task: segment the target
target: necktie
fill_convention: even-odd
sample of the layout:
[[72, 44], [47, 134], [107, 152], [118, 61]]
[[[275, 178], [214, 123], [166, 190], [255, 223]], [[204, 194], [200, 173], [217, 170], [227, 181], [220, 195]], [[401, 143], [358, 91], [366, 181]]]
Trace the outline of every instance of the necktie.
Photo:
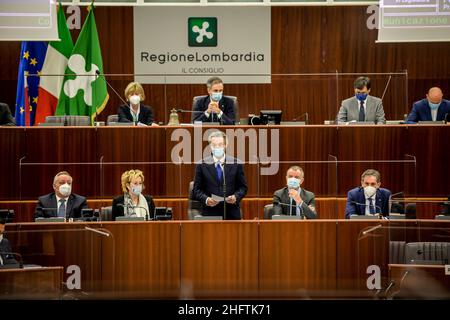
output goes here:
[[364, 104], [364, 101], [360, 101], [359, 119], [360, 122], [364, 122], [365, 120]]
[[221, 166], [222, 165], [218, 162], [216, 166], [217, 178], [217, 180], [219, 184], [220, 185], [222, 181], [223, 172]]
[[60, 204], [60, 205], [58, 209], [58, 217], [65, 217], [66, 215], [66, 211], [65, 204], [66, 200], [65, 199], [61, 199], [59, 200]]
[[373, 203], [373, 199], [371, 198], [369, 198], [369, 210], [370, 214], [373, 214], [371, 215], [375, 214], [376, 211]]

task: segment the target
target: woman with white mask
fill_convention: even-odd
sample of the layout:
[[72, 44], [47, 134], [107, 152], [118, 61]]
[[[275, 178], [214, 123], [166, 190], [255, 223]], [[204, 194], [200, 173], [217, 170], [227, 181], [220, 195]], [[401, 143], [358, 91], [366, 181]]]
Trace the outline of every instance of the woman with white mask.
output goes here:
[[144, 176], [142, 170], [130, 170], [123, 173], [121, 179], [121, 183], [123, 194], [115, 198], [114, 197], [112, 208], [112, 216], [114, 221], [119, 216], [139, 217], [143, 217], [147, 220], [153, 218], [155, 206], [152, 197], [148, 195], [143, 195], [143, 190], [145, 189], [144, 182]]
[[387, 189], [381, 188], [381, 177], [379, 171], [372, 169], [368, 169], [361, 175], [361, 186], [353, 189], [348, 192], [346, 207], [346, 218], [349, 219], [353, 215], [368, 215], [389, 216], [389, 201], [392, 193]]
[[125, 98], [130, 103], [119, 106], [118, 111], [118, 122], [128, 122], [133, 123], [136, 125], [158, 126], [154, 121], [153, 111], [152, 107], [145, 105], [142, 103], [145, 99], [145, 94], [142, 85], [137, 82], [132, 82], [127, 85], [125, 92]]

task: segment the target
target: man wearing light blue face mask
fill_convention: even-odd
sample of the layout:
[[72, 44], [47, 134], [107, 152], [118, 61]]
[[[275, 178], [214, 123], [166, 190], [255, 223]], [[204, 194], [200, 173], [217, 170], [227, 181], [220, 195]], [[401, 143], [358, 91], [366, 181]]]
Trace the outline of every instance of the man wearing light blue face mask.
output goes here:
[[419, 121], [441, 121], [445, 120], [445, 117], [450, 114], [450, 101], [443, 99], [443, 94], [441, 89], [437, 87], [432, 87], [428, 92], [425, 99], [418, 101], [413, 104], [413, 108], [406, 121], [408, 123], [415, 123]]
[[232, 220], [237, 220], [241, 219], [240, 202], [247, 192], [247, 185], [242, 162], [226, 154], [227, 138], [223, 132], [219, 131], [214, 131], [209, 135], [208, 140], [211, 150], [211, 156], [205, 157], [201, 162], [196, 165], [193, 190], [193, 197], [202, 204], [202, 216], [221, 216], [225, 219]]
[[207, 82], [207, 87], [208, 95], [197, 99], [194, 107], [193, 122], [199, 121], [204, 122], [219, 122], [225, 125], [233, 125], [235, 122], [235, 115], [234, 106], [235, 102], [229, 97], [223, 95], [224, 85], [222, 80], [218, 77], [211, 77]]
[[345, 100], [343, 100], [339, 111], [336, 118], [337, 124], [345, 124], [351, 122], [372, 122], [376, 124], [385, 124], [386, 122], [385, 115], [381, 99], [370, 95], [371, 83], [369, 77], [358, 77], [354, 83], [354, 96]]
[[298, 166], [292, 166], [287, 170], [286, 177], [287, 186], [274, 192], [273, 200], [273, 215], [287, 215], [298, 216], [302, 219], [313, 219], [317, 218], [317, 214], [315, 206], [315, 194], [300, 187], [304, 180], [304, 173], [302, 168]]

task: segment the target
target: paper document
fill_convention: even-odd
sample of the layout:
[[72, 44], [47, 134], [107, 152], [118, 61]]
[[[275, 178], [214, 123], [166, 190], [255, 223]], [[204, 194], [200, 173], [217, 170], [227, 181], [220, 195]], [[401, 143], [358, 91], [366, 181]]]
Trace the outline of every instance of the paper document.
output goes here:
[[211, 198], [217, 202], [221, 202], [225, 199], [221, 196], [218, 196], [218, 195], [213, 194], [212, 193]]

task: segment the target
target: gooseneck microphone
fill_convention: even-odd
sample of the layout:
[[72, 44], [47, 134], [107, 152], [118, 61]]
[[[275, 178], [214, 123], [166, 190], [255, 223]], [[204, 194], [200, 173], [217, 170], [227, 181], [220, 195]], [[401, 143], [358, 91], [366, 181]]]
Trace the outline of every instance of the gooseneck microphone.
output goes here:
[[[125, 105], [129, 105], [121, 96], [112, 86], [107, 80], [103, 73], [102, 75], [98, 69], [96, 71], [96, 75], [98, 75], [102, 76], [108, 86]], [[97, 115], [97, 110], [95, 110], [94, 123], [96, 119], [98, 114]]]
[[[293, 206], [292, 202], [290, 203], [285, 203], [277, 201], [273, 201], [274, 206], [275, 205], [278, 205], [285, 206], [289, 208], [289, 216], [292, 216], [292, 210]], [[300, 218], [302, 219], [306, 219], [306, 218], [303, 212], [303, 210], [300, 205], [299, 207], [300, 209]], [[291, 200], [293, 201], [292, 197]]]
[[[139, 208], [140, 209], [144, 209], [145, 211], [145, 220], [148, 221], [149, 219], [149, 215], [148, 211], [145, 207], [139, 206], [134, 206], [127, 204], [128, 205], [122, 204], [118, 204], [119, 207], [123, 207], [124, 209], [124, 211], [126, 207], [128, 211], [128, 214], [131, 210], [132, 212], [133, 213], [128, 215], [131, 216], [133, 216], [131, 215], [137, 216], [135, 212], [135, 209]], [[154, 218], [151, 219], [154, 220]], [[125, 216], [125, 211], [124, 213]]]
[[306, 112], [302, 114], [292, 119], [294, 120], [291, 121], [295, 121], [299, 120], [299, 119], [304, 117], [305, 119], [305, 124], [308, 124], [309, 122], [309, 116], [308, 112]]

